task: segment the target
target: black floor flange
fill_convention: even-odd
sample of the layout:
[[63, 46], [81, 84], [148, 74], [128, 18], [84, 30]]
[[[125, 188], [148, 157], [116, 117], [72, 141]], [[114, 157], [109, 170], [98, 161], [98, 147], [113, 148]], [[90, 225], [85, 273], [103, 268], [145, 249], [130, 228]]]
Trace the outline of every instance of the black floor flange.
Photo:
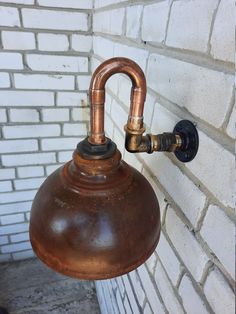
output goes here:
[[199, 139], [198, 132], [196, 128], [192, 122], [188, 120], [181, 120], [181, 121], [177, 123], [173, 131], [175, 134], [179, 134], [181, 137], [183, 145], [179, 149], [175, 151], [175, 156], [182, 162], [189, 162], [194, 159], [198, 151], [199, 143]]

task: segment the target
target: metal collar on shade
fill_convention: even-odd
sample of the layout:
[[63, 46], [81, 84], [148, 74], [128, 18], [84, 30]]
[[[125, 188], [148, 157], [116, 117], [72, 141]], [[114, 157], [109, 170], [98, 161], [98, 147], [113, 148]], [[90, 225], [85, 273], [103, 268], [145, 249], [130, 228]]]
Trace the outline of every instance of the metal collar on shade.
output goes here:
[[30, 222], [30, 238], [34, 251], [43, 262], [56, 271], [69, 276], [84, 279], [105, 279], [121, 275], [133, 270], [146, 261], [156, 248], [160, 235], [160, 214], [158, 202], [155, 193], [146, 178], [140, 173], [121, 159], [121, 155], [114, 142], [107, 138], [104, 131], [104, 119], [105, 85], [110, 76], [117, 73], [123, 73], [129, 76], [132, 82], [130, 111], [125, 130], [126, 134], [125, 147], [130, 153], [162, 151], [173, 152], [180, 161], [187, 162], [194, 158], [198, 149], [198, 134], [196, 128], [190, 121], [182, 120], [175, 127], [173, 132], [156, 135], [150, 134], [143, 135], [145, 131], [143, 120], [143, 112], [146, 93], [146, 82], [144, 74], [140, 67], [134, 62], [126, 58], [113, 58], [101, 64], [94, 73], [90, 84], [91, 130], [89, 136], [79, 143], [73, 154], [73, 159], [50, 175], [42, 185], [35, 197], [32, 207]]

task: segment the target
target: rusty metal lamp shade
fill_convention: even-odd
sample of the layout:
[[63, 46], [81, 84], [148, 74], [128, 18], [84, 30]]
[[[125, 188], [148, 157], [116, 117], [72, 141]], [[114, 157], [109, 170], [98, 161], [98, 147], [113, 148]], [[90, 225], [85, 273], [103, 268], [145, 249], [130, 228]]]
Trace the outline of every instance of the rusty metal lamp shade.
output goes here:
[[123, 73], [128, 75], [132, 81], [130, 113], [125, 127], [126, 133], [125, 147], [130, 152], [141, 152], [166, 151], [175, 152], [177, 157], [183, 161], [191, 161], [197, 153], [198, 142], [197, 131], [192, 123], [184, 120], [179, 123], [173, 133], [166, 133], [158, 135], [148, 134], [144, 136], [143, 110], [146, 93], [146, 83], [144, 74], [137, 64], [127, 58], [114, 58], [105, 62], [98, 67], [92, 78], [90, 88], [91, 122], [91, 130], [89, 136], [79, 143], [73, 154], [73, 159], [50, 175], [40, 188], [33, 202], [30, 221], [30, 238], [33, 249], [37, 255], [43, 262], [56, 271], [69, 276], [81, 279], [104, 279], [118, 276], [133, 270], [143, 263], [154, 251], [158, 243], [160, 235], [160, 212], [157, 198], [150, 184], [143, 175], [121, 159], [121, 155], [114, 142], [104, 136], [104, 122], [105, 83], [110, 76], [116, 73]]

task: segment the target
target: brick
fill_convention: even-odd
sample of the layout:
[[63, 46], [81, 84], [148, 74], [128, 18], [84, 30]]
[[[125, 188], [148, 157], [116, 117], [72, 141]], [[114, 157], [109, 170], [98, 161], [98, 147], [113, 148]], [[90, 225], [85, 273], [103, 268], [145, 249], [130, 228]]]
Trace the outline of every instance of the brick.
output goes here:
[[69, 75], [55, 75], [33, 74], [14, 74], [15, 84], [16, 88], [25, 89], [25, 88], [30, 89], [47, 89], [56, 90], [60, 89], [65, 90], [73, 90], [74, 88], [74, 77]]
[[17, 202], [28, 201], [33, 200], [34, 197], [37, 191], [38, 190], [33, 190], [29, 191], [17, 191], [5, 193], [2, 193], [0, 196], [0, 204], [5, 204], [13, 202]]
[[147, 314], [153, 314], [152, 310], [151, 309], [149, 304], [147, 302], [144, 309], [144, 312], [142, 313]]
[[30, 258], [35, 257], [34, 252], [31, 250], [25, 250], [27, 251], [23, 251], [17, 252], [12, 254], [13, 260], [24, 260]]
[[69, 121], [69, 109], [43, 109], [42, 112], [42, 117], [43, 121], [49, 122], [64, 121]]
[[[114, 42], [98, 36], [94, 36], [93, 39], [93, 48], [94, 54], [101, 56], [104, 59], [108, 59], [114, 56], [114, 48], [115, 44]], [[96, 60], [93, 57], [93, 61], [94, 65], [96, 61], [96, 66], [101, 63], [100, 61]]]
[[101, 281], [95, 281], [96, 292], [99, 305], [101, 313], [108, 314], [106, 306], [105, 299], [103, 294], [102, 283]]
[[4, 49], [15, 50], [28, 50], [35, 49], [36, 47], [35, 41], [35, 37], [34, 33], [28, 32], [24, 32], [6, 31], [2, 31], [2, 39], [3, 47]]
[[23, 138], [36, 137], [55, 136], [59, 136], [60, 134], [60, 129], [59, 125], [51, 124], [53, 125], [41, 125], [43, 124], [38, 125], [34, 124], [34, 125], [4, 126], [3, 129], [3, 133], [6, 139], [7, 138]]
[[178, 117], [174, 114], [158, 103], [156, 102], [155, 104], [152, 121], [151, 128], [152, 133], [157, 133], [172, 132], [175, 126], [179, 120], [179, 117]]
[[123, 23], [125, 14], [125, 10], [124, 8], [120, 8], [120, 9], [109, 10], [109, 14], [107, 14], [107, 11], [103, 12], [94, 13], [93, 18], [93, 30], [96, 32], [101, 32], [116, 35], [121, 35], [123, 30]]
[[24, 214], [15, 214], [13, 215], [8, 215], [0, 217], [0, 221], [2, 225], [14, 224], [15, 223], [24, 222]]
[[184, 276], [181, 281], [179, 289], [179, 293], [182, 299], [184, 308], [186, 312], [186, 313], [197, 314], [202, 313], [200, 314], [205, 314], [209, 313], [203, 301], [197, 293], [193, 286], [193, 285], [190, 279], [187, 275], [184, 275]]
[[117, 74], [119, 75], [115, 75], [111, 77], [107, 83], [108, 92], [110, 90], [113, 94], [117, 95], [118, 93], [118, 85], [119, 77], [122, 75]]
[[125, 306], [126, 313], [132, 313], [131, 307], [128, 300], [127, 296], [125, 296], [124, 300], [123, 304], [124, 302], [124, 308]]
[[125, 289], [122, 278], [122, 276], [118, 276], [120, 277], [116, 277], [117, 285], [118, 283], [119, 290], [121, 294], [122, 299], [124, 297]]
[[75, 149], [78, 143], [78, 138], [76, 137], [74, 138], [66, 138], [48, 139], [43, 139], [42, 142], [42, 150], [48, 151], [53, 150], [51, 151], [58, 150], [62, 150]]
[[90, 85], [91, 77], [92, 76], [85, 76], [79, 75], [81, 76], [77, 76], [77, 81], [79, 90], [88, 90]]
[[53, 153], [33, 153], [29, 154], [24, 154], [10, 155], [6, 155], [2, 156], [2, 164], [5, 166], [19, 166], [41, 164], [55, 163], [55, 154]]
[[71, 38], [71, 43], [72, 49], [81, 52], [90, 52], [92, 48], [92, 36], [88, 35], [73, 34]]
[[[129, 81], [129, 78], [123, 75], [119, 75], [118, 80], [118, 97], [121, 101], [126, 107], [129, 111], [130, 103], [130, 99], [132, 83], [130, 79]], [[116, 94], [116, 91], [111, 89], [114, 94]], [[118, 108], [113, 108], [111, 109], [115, 110]], [[118, 104], [114, 106], [121, 106]], [[126, 119], [127, 121], [127, 116]]]
[[57, 34], [43, 33], [39, 33], [37, 39], [38, 37], [38, 44], [39, 50], [46, 51], [67, 51], [69, 48], [69, 44], [68, 37], [65, 35]]
[[59, 168], [61, 165], [57, 164], [58, 165], [54, 165], [46, 166], [46, 172], [47, 176], [48, 176]]
[[235, 130], [236, 122], [236, 108], [234, 105], [233, 110], [231, 114], [229, 122], [226, 130], [228, 135], [233, 138], [235, 139], [236, 137], [236, 132], [235, 134], [236, 128]]
[[163, 96], [182, 107], [184, 107], [190, 112], [216, 127], [220, 127], [224, 120], [231, 101], [232, 90], [234, 82], [233, 76], [220, 72], [178, 60], [155, 54], [151, 54], [149, 58], [147, 73], [147, 80], [149, 87]]
[[28, 212], [27, 214], [26, 212], [26, 217], [27, 221], [30, 221], [30, 212]]
[[154, 96], [147, 92], [146, 99], [144, 110], [144, 121], [146, 125], [147, 131], [150, 130], [153, 117], [154, 107], [155, 109], [156, 103], [155, 105], [156, 100]]
[[111, 107], [113, 99], [111, 95], [108, 93], [106, 94], [105, 105], [105, 113], [110, 115], [111, 111]]
[[126, 151], [125, 152], [123, 156], [123, 159], [130, 165], [136, 169], [140, 172], [142, 171], [142, 167], [143, 167], [142, 163], [139, 161], [135, 155]]
[[10, 179], [14, 179], [15, 177], [15, 169], [11, 168], [13, 169], [10, 168], [8, 169], [0, 169], [0, 180]]
[[29, 212], [25, 214], [27, 222], [28, 221], [30, 221], [30, 212]]
[[[223, 210], [218, 207], [219, 206], [210, 205], [204, 220], [200, 233], [203, 238], [211, 249], [221, 262], [229, 273], [231, 274], [232, 278], [234, 278], [235, 270], [235, 255], [234, 248], [235, 250], [234, 235], [234, 228], [235, 230], [234, 224], [226, 215]], [[224, 235], [222, 238], [222, 233]]]
[[211, 39], [211, 53], [215, 59], [218, 59], [230, 62], [234, 62], [235, 45], [234, 40], [234, 30], [235, 18], [234, 11], [235, 7], [234, 5], [234, 1], [230, 0], [227, 0], [220, 2], [213, 28]]
[[9, 234], [20, 232], [28, 231], [29, 225], [28, 223], [22, 223], [18, 224], [5, 226], [0, 226], [0, 235]]
[[12, 185], [11, 181], [1, 181], [0, 184], [0, 192], [7, 192], [12, 191]]
[[13, 122], [39, 122], [39, 112], [35, 109], [10, 109], [9, 114], [10, 112], [10, 120]]
[[226, 281], [225, 280], [223, 276], [219, 271], [219, 270], [215, 268], [209, 275], [207, 278], [204, 288], [204, 292], [208, 301], [210, 304], [214, 313], [218, 314], [227, 313], [227, 314], [231, 314], [235, 313], [235, 296], [233, 292]]
[[17, 9], [16, 8], [8, 7], [0, 7], [0, 25], [3, 26], [8, 26], [12, 27], [16, 26], [20, 26], [20, 22], [19, 13]]
[[10, 87], [11, 83], [10, 85], [10, 78], [8, 73], [6, 73], [2, 72], [1, 74], [0, 72], [0, 88], [6, 88]]
[[129, 277], [130, 277], [132, 285], [134, 288], [134, 293], [136, 294], [136, 298], [140, 306], [143, 307], [145, 299], [145, 294], [141, 285], [140, 279], [139, 278], [135, 270], [129, 273]]
[[45, 180], [45, 178], [43, 177], [41, 178], [34, 178], [22, 179], [14, 180], [15, 189], [18, 190], [23, 190], [38, 189], [40, 186]]
[[150, 274], [153, 275], [154, 273], [157, 261], [157, 258], [155, 252], [146, 260], [146, 262], [145, 263]]
[[31, 246], [30, 242], [26, 241], [28, 242], [25, 242], [14, 244], [5, 245], [1, 247], [1, 251], [4, 253], [11, 253], [24, 250], [32, 248], [31, 247]]
[[219, 199], [224, 205], [234, 207], [234, 172], [231, 170], [234, 169], [234, 156], [220, 145], [207, 136], [203, 132], [199, 131], [199, 139], [200, 143], [197, 158], [188, 165], [186, 165], [193, 173], [197, 177], [201, 180], [204, 185], [213, 193], [215, 197]]
[[126, 125], [128, 118], [128, 114], [126, 112], [120, 105], [116, 100], [113, 100], [111, 110], [111, 117], [116, 124], [120, 129], [121, 132], [123, 132], [123, 128], [125, 124]]
[[14, 69], [18, 70], [19, 69], [23, 69], [23, 66], [22, 55], [18, 53], [8, 52], [0, 52], [0, 69]]
[[0, 91], [0, 106], [15, 106], [30, 106], [30, 107], [34, 106], [38, 107], [49, 106], [53, 106], [54, 104], [54, 99], [53, 94], [52, 92], [34, 91]]
[[85, 0], [87, 1], [81, 0], [67, 0], [65, 4], [64, 0], [39, 0], [38, 3], [42, 6], [56, 7], [63, 8], [68, 8], [73, 9], [71, 8], [78, 9], [92, 9], [93, 5], [92, 0]]
[[109, 138], [113, 138], [113, 135], [114, 123], [108, 114], [105, 114], [105, 135], [109, 137]]
[[180, 274], [180, 263], [174, 252], [169, 244], [166, 239], [166, 238], [163, 233], [162, 233], [160, 237], [160, 240], [156, 249], [156, 251], [168, 275], [174, 286], [176, 285]]
[[123, 157], [124, 153], [125, 148], [124, 146], [125, 142], [125, 138], [124, 134], [119, 131], [121, 130], [118, 130], [115, 126], [113, 133], [113, 140], [116, 144], [119, 151], [120, 151]]
[[107, 6], [111, 4], [120, 3], [124, 2], [125, 1], [127, 0], [96, 0], [94, 4], [95, 5], [95, 9], [96, 8]]
[[159, 291], [161, 295], [163, 301], [169, 313], [179, 313], [183, 314], [184, 312], [176, 296], [175, 295], [173, 288], [160, 262], [158, 261], [155, 274], [155, 281], [157, 285]]
[[117, 289], [117, 284], [115, 278], [114, 278], [110, 279], [110, 280], [112, 287], [112, 289], [115, 290]]
[[[196, 226], [201, 213], [205, 205], [206, 197], [190, 179], [180, 171], [180, 169], [171, 162], [167, 157], [162, 154], [157, 156], [153, 155], [145, 156], [145, 162], [157, 177], [160, 182], [174, 200], [179, 206], [186, 216], [189, 219], [193, 226]], [[178, 193], [176, 193], [176, 186], [179, 186]], [[168, 172], [168, 176], [166, 176], [165, 168]], [[158, 157], [158, 167], [156, 163]]]
[[87, 96], [85, 93], [71, 92], [59, 92], [57, 95], [57, 105], [60, 106], [73, 106], [71, 107], [82, 106], [82, 107], [86, 106], [87, 102]]
[[108, 299], [107, 297], [106, 302], [106, 303], [110, 302], [109, 303], [111, 311], [110, 309], [109, 313], [119, 314], [119, 312], [115, 296], [112, 286], [111, 280], [106, 280], [107, 289], [109, 292], [109, 302]]
[[25, 178], [36, 177], [43, 176], [44, 174], [44, 170], [42, 166], [27, 166], [25, 167], [18, 167], [17, 170], [18, 176], [21, 178]]
[[88, 16], [86, 13], [62, 11], [43, 10], [23, 8], [22, 11], [23, 23], [24, 27], [31, 28], [48, 29], [57, 30], [88, 31]]
[[143, 12], [142, 33], [142, 37], [143, 41], [159, 42], [160, 43], [164, 41], [168, 18], [169, 8], [169, 3], [168, 1], [164, 1], [162, 2], [145, 6]]
[[148, 57], [149, 52], [147, 50], [131, 47], [117, 43], [115, 46], [114, 51], [114, 56], [120, 56], [122, 55], [124, 57], [129, 58], [136, 62], [142, 69], [145, 73], [146, 67], [146, 65]]
[[7, 118], [6, 111], [5, 109], [0, 109], [0, 122], [2, 123], [7, 122]]
[[86, 124], [82, 123], [70, 124], [65, 123], [63, 127], [63, 133], [64, 135], [81, 136], [86, 136], [87, 134], [87, 129]]
[[83, 107], [85, 108], [73, 108], [72, 111], [72, 119], [75, 121], [89, 121], [90, 117], [90, 112], [89, 108]]
[[140, 29], [140, 23], [143, 6], [141, 5], [135, 5], [137, 6], [133, 6], [127, 7], [126, 12], [126, 36], [130, 38], [134, 38], [134, 39], [138, 38]]
[[0, 2], [8, 3], [21, 4], [31, 5], [34, 4], [34, 0], [1, 0]]
[[[171, 10], [170, 19], [168, 29], [167, 41], [166, 42], [168, 46], [204, 52], [207, 52], [209, 36], [210, 36], [211, 24], [214, 12], [217, 6], [217, 2], [214, 0], [207, 1], [203, 0], [195, 1], [187, 1], [181, 0], [173, 3]], [[195, 21], [196, 15], [198, 18], [198, 22]]]
[[116, 298], [120, 313], [120, 314], [124, 314], [126, 313], [125, 311], [123, 302], [120, 295], [119, 290], [117, 290], [116, 293]]
[[46, 55], [34, 54], [30, 54], [26, 56], [27, 63], [29, 67], [33, 70], [51, 72], [49, 71], [62, 72], [88, 72], [88, 58], [86, 57], [64, 56]]
[[37, 140], [2, 140], [4, 141], [0, 141], [0, 152], [2, 153], [21, 152], [27, 152], [34, 151], [38, 150], [38, 144]]
[[[169, 207], [167, 211], [166, 224], [166, 230], [168, 235], [170, 239], [186, 266], [192, 274], [196, 281], [200, 281], [202, 275], [207, 262], [208, 262], [208, 258], [202, 248], [193, 235], [187, 228], [186, 226], [175, 213], [173, 209]], [[185, 253], [188, 252], [188, 254]]]
[[72, 157], [73, 151], [67, 151], [63, 152], [59, 152], [58, 157], [58, 161], [62, 163], [67, 162], [70, 160], [72, 160]]
[[32, 202], [20, 202], [18, 203], [14, 203], [10, 204], [0, 205], [0, 215], [4, 215], [8, 214], [17, 213], [26, 212], [30, 210], [31, 208]]
[[156, 292], [156, 290], [144, 265], [143, 265], [138, 268], [138, 272], [141, 279], [141, 281], [145, 291], [148, 291], [148, 300], [151, 306], [154, 313], [159, 313], [157, 314], [165, 313], [163, 306], [160, 301], [158, 296]]
[[6, 236], [0, 236], [0, 245], [7, 244], [8, 242], [8, 237]]
[[[133, 292], [130, 282], [127, 275], [124, 275], [123, 277], [124, 287], [125, 285], [126, 294], [129, 300], [130, 305], [134, 313], [139, 313], [139, 309]], [[125, 307], [126, 309], [126, 306]]]

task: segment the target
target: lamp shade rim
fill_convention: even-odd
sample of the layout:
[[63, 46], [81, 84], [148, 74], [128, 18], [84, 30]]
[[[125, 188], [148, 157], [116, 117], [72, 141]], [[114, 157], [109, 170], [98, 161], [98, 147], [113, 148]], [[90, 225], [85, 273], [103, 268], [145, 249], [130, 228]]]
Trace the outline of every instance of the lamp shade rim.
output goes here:
[[134, 263], [124, 268], [122, 265], [122, 270], [106, 273], [94, 273], [82, 272], [70, 269], [66, 269], [61, 263], [61, 267], [58, 267], [60, 263], [57, 258], [55, 258], [50, 254], [45, 254], [41, 248], [37, 244], [30, 230], [30, 238], [31, 244], [35, 253], [40, 260], [50, 268], [64, 275], [82, 280], [102, 280], [109, 279], [123, 275], [127, 274], [140, 266], [151, 256], [155, 249], [159, 241], [160, 237], [161, 228], [160, 227], [156, 240], [150, 250], [146, 252]]

